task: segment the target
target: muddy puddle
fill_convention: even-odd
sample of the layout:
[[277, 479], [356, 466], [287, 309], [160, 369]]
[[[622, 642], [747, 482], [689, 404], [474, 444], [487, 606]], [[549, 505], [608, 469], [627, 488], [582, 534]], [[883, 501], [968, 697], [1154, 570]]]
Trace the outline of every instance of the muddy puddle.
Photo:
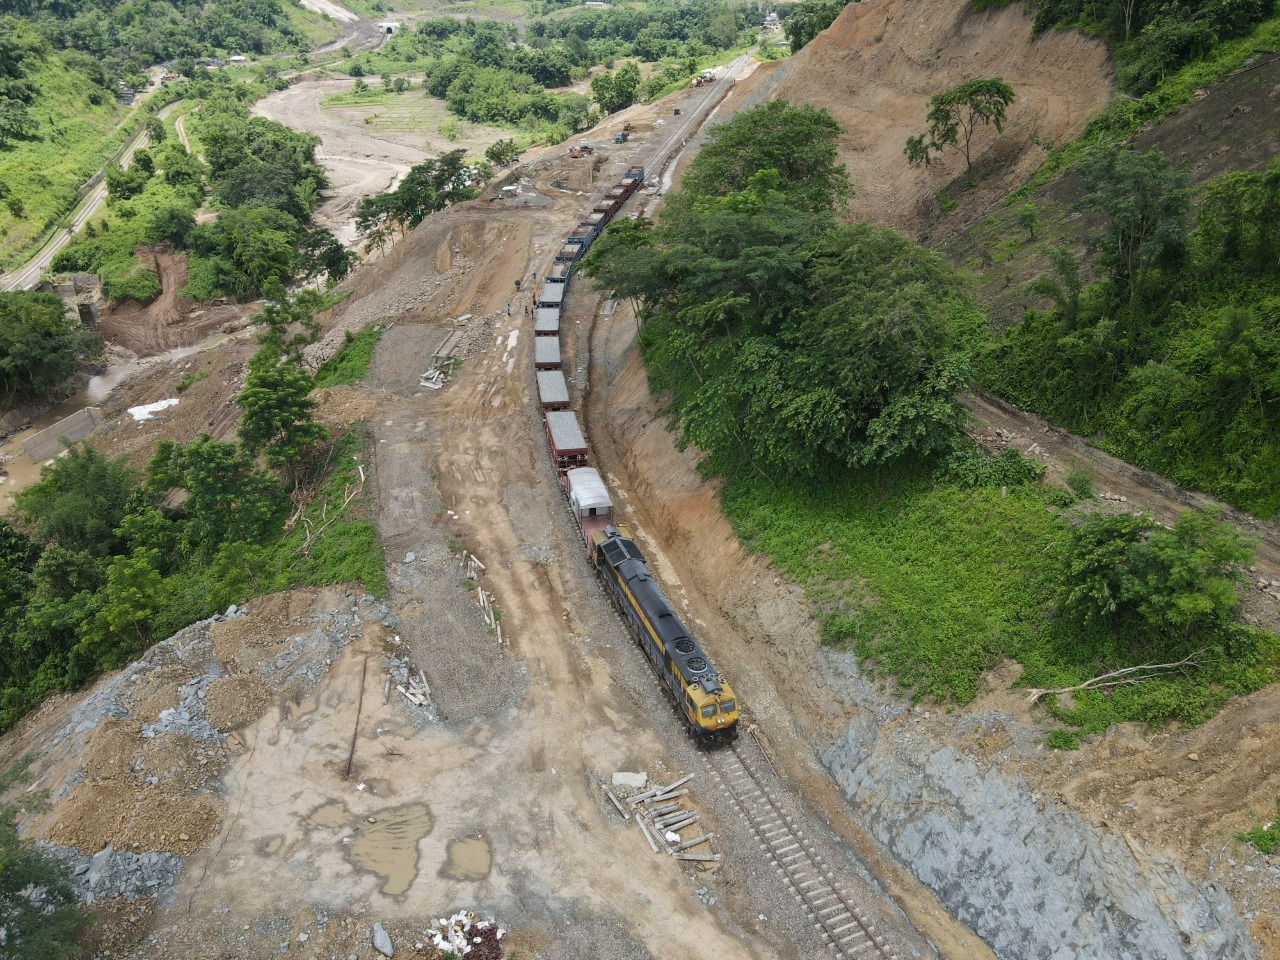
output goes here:
[[332, 828], [340, 827], [351, 819], [351, 815], [344, 805], [339, 803], [327, 803], [318, 808], [309, 815], [306, 822], [310, 825], [319, 827]]
[[490, 845], [482, 837], [468, 837], [451, 841], [447, 847], [447, 859], [440, 871], [440, 876], [461, 881], [472, 881], [484, 879], [488, 874], [492, 866]]
[[378, 874], [384, 878], [382, 893], [394, 896], [404, 894], [417, 876], [419, 855], [418, 842], [430, 832], [433, 821], [426, 805], [418, 803], [381, 811], [373, 816], [374, 823], [364, 822], [359, 825], [359, 834], [352, 837], [349, 846], [349, 858], [358, 868]]

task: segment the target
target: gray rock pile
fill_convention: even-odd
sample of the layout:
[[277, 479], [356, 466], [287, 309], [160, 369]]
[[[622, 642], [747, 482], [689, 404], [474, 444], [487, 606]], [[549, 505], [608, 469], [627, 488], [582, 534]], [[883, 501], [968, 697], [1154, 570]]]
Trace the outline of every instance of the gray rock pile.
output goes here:
[[181, 858], [166, 852], [148, 852], [137, 854], [126, 851], [117, 851], [109, 845], [91, 856], [75, 850], [42, 843], [44, 849], [62, 861], [71, 869], [81, 902], [87, 903], [114, 897], [143, 897], [157, 895], [169, 889], [175, 881], [183, 862]]
[[880, 736], [877, 720], [869, 715], [852, 723], [844, 736], [822, 758], [859, 815], [863, 824], [941, 898], [944, 906], [981, 936], [998, 956], [1055, 960], [1254, 960], [1256, 954], [1244, 926], [1224, 892], [1213, 884], [1194, 885], [1174, 865], [1143, 854], [1137, 839], [1128, 844], [1088, 824], [1069, 811], [1040, 802], [1020, 779], [981, 770], [975, 760], [926, 737]]

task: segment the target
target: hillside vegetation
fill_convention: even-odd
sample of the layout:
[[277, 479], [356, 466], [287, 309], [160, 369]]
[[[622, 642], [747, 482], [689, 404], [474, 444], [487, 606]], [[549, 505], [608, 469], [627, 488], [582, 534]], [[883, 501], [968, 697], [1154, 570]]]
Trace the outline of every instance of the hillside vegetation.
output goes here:
[[[190, 252], [187, 295], [203, 302], [220, 295], [255, 298], [269, 281], [305, 279], [321, 274], [335, 281], [344, 276], [356, 259], [327, 230], [307, 228], [326, 179], [313, 154], [320, 140], [264, 118], [250, 117], [245, 102], [265, 89], [260, 85], [230, 82], [223, 74], [198, 75], [190, 85], [191, 94], [202, 101], [202, 109], [190, 123], [204, 147], [204, 161], [192, 156], [160, 127], [155, 129], [152, 149], [138, 152], [128, 170], [113, 169], [108, 176], [108, 216], [89, 224], [53, 261], [54, 270], [98, 272], [107, 298], [149, 302], [160, 293], [159, 278], [136, 259], [138, 247], [163, 243]], [[197, 226], [193, 215], [207, 196], [219, 215], [215, 221]]]
[[[1272, 682], [1280, 665], [1278, 637], [1234, 622], [1238, 583], [1251, 555], [1249, 544], [1209, 512], [1190, 512], [1170, 532], [1144, 518], [1098, 514], [1083, 483], [1077, 493], [1041, 484], [1039, 466], [1012, 452], [985, 458], [964, 436], [955, 395], [987, 348], [986, 321], [945, 259], [885, 229], [836, 221], [845, 181], [835, 162], [838, 125], [821, 112], [773, 101], [715, 127], [655, 225], [643, 220], [611, 225], [585, 262], [584, 270], [608, 288], [639, 301], [643, 322], [640, 343], [655, 393], [666, 398], [684, 439], [710, 454], [705, 468], [724, 478], [720, 499], [739, 536], [807, 588], [828, 642], [853, 646], [870, 667], [893, 675], [915, 694], [966, 702], [976, 695], [981, 674], [1006, 656], [1024, 665], [1023, 683], [1046, 688], [1071, 687], [1118, 669], [1140, 668], [1138, 684], [1078, 692], [1070, 702], [1049, 702], [1060, 718], [1088, 732], [1122, 720], [1198, 722], [1232, 696]], [[1053, 742], [1069, 746], [1078, 733], [1059, 733]]]
[[201, 3], [188, 0], [146, 0], [136, 3], [120, 3], [115, 0], [9, 0], [6, 9], [30, 22], [55, 48], [74, 50], [79, 58], [97, 64], [112, 86], [121, 79], [139, 86], [142, 73], [154, 64], [226, 53], [252, 54], [287, 49], [302, 49], [303, 37], [293, 29], [286, 9], [290, 0], [210, 0]]
[[[104, 670], [122, 666], [151, 645], [187, 625], [254, 596], [302, 585], [362, 581], [373, 594], [385, 593], [380, 540], [361, 512], [359, 464], [366, 454], [367, 436], [358, 426], [334, 438], [314, 418], [316, 380], [299, 365], [299, 348], [315, 339], [314, 293], [290, 300], [277, 288], [278, 302], [260, 315], [262, 348], [252, 360], [238, 403], [243, 410], [236, 441], [221, 442], [205, 433], [187, 443], [162, 442], [142, 474], [86, 445], [73, 448], [33, 486], [20, 492], [16, 514], [0, 521], [0, 729], [6, 728], [53, 691], [76, 689]], [[354, 337], [321, 373], [325, 384], [353, 381], [363, 375], [375, 336]]]
[[[400, 31], [379, 48], [359, 55], [347, 67], [352, 76], [422, 73], [424, 92], [445, 101], [450, 111], [471, 122], [519, 127], [536, 139], [560, 140], [592, 124], [589, 97], [563, 89], [585, 78], [589, 70], [627, 57], [660, 65], [644, 80], [634, 64], [624, 65], [606, 81], [597, 76], [592, 84], [593, 97], [605, 112], [616, 111], [638, 99], [647, 99], [687, 82], [702, 60], [748, 41], [748, 24], [758, 24], [764, 17], [758, 6], [707, 0], [678, 4], [660, 0], [636, 6], [570, 11], [566, 15], [535, 19], [524, 28], [494, 20], [440, 18], [417, 21], [413, 30]], [[626, 70], [625, 88], [614, 90], [614, 79]]]
[[31, 243], [54, 224], [78, 199], [77, 189], [110, 157], [123, 141], [126, 131], [120, 126], [128, 111], [118, 105], [105, 73], [91, 60], [69, 50], [56, 50], [30, 26], [15, 18], [0, 17], [0, 148], [0, 270], [19, 263]]

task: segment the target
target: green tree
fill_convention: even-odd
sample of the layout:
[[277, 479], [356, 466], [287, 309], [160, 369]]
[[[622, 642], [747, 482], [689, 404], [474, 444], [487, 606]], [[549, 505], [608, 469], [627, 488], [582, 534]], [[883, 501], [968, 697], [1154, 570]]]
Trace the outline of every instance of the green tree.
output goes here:
[[[207, 557], [226, 542], [259, 543], [275, 526], [289, 504], [278, 480], [256, 469], [252, 456], [235, 444], [215, 441], [208, 433], [185, 445], [162, 440], [148, 467], [147, 493], [152, 502], [163, 503], [177, 490], [185, 494], [177, 511], [182, 520], [178, 541], [185, 555]], [[125, 526], [134, 544], [155, 545], [157, 538], [144, 534], [141, 522]]]
[[925, 133], [909, 138], [904, 151], [910, 164], [928, 166], [934, 153], [940, 153], [948, 146], [961, 146], [966, 162], [966, 170], [971, 169], [971, 139], [980, 125], [993, 125], [997, 132], [1002, 132], [1008, 106], [1015, 100], [1015, 94], [1011, 86], [998, 77], [969, 80], [948, 92], [931, 97], [927, 119], [929, 127]]
[[1033, 202], [1019, 206], [1016, 212], [1016, 218], [1019, 226], [1028, 231], [1030, 240], [1034, 241], [1036, 228], [1039, 224], [1039, 210]]
[[321, 324], [314, 318], [323, 301], [322, 295], [311, 289], [304, 289], [291, 297], [279, 280], [272, 278], [263, 284], [262, 292], [267, 302], [263, 309], [252, 320], [259, 327], [258, 342], [295, 363], [301, 363], [301, 351], [308, 345], [317, 341], [321, 332]]
[[99, 350], [102, 337], [80, 327], [78, 323], [67, 318], [63, 302], [54, 294], [11, 292], [0, 294], [0, 399], [7, 403], [19, 402], [49, 395], [65, 382], [79, 367], [83, 357]]
[[16, 812], [11, 807], [0, 808], [0, 944], [5, 950], [5, 956], [20, 960], [59, 960], [71, 957], [78, 952], [77, 939], [92, 920], [92, 915], [80, 909], [70, 869], [57, 858], [21, 841], [15, 824]]
[[130, 496], [136, 485], [136, 472], [128, 467], [124, 459], [109, 460], [99, 451], [85, 443], [70, 447], [65, 455], [43, 471], [39, 482], [18, 493], [16, 498], [18, 510], [34, 525], [37, 538], [46, 542], [55, 541], [69, 550], [85, 552], [95, 557], [107, 557], [117, 552], [123, 543], [116, 531], [126, 513]]
[[793, 52], [800, 50], [821, 32], [831, 25], [851, 0], [801, 0], [801, 2], [789, 6], [782, 23], [783, 29]]
[[771, 168], [781, 176], [778, 186], [790, 205], [813, 213], [824, 212], [847, 200], [852, 193], [844, 166], [837, 163], [840, 126], [827, 111], [807, 106], [794, 107], [784, 100], [774, 100], [743, 112], [709, 130], [707, 141], [682, 179], [681, 193], [692, 196], [722, 196], [742, 192], [757, 173]]
[[633, 104], [642, 79], [637, 64], [628, 60], [615, 74], [603, 73], [592, 79], [591, 86], [594, 99], [606, 113], [615, 113]]
[[510, 139], [500, 139], [485, 150], [485, 159], [496, 166], [509, 166], [514, 163], [519, 154], [519, 149], [515, 141]]
[[1057, 608], [1061, 616], [1080, 625], [1115, 631], [1127, 642], [1127, 655], [1133, 663], [1154, 658], [1182, 658], [1205, 646], [1221, 642], [1239, 600], [1236, 589], [1253, 554], [1250, 542], [1220, 520], [1217, 510], [1206, 508], [1184, 512], [1170, 530], [1148, 516], [1093, 514], [1073, 530], [1063, 562]]
[[1109, 216], [1107, 226], [1094, 245], [1117, 288], [1125, 290], [1131, 302], [1141, 293], [1152, 270], [1160, 266], [1170, 271], [1181, 265], [1187, 249], [1190, 200], [1186, 174], [1175, 169], [1158, 149], [1142, 154], [1103, 146], [1094, 150], [1080, 165], [1079, 172], [1089, 191], [1083, 201], [1085, 207]]
[[281, 358], [279, 352], [265, 346], [251, 359], [245, 385], [236, 402], [245, 410], [237, 432], [241, 442], [252, 454], [263, 453], [269, 465], [283, 468], [290, 479], [295, 479], [297, 468], [311, 447], [326, 438], [328, 431], [313, 418], [318, 403], [309, 395], [314, 385], [314, 379], [296, 364]]

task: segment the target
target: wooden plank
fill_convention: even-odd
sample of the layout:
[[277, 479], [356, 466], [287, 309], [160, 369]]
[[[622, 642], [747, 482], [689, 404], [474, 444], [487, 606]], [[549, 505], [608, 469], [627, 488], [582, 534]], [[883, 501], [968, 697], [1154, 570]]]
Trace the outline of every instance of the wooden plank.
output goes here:
[[676, 853], [672, 855], [676, 860], [701, 862], [717, 862], [721, 859], [719, 854], [698, 854]]

